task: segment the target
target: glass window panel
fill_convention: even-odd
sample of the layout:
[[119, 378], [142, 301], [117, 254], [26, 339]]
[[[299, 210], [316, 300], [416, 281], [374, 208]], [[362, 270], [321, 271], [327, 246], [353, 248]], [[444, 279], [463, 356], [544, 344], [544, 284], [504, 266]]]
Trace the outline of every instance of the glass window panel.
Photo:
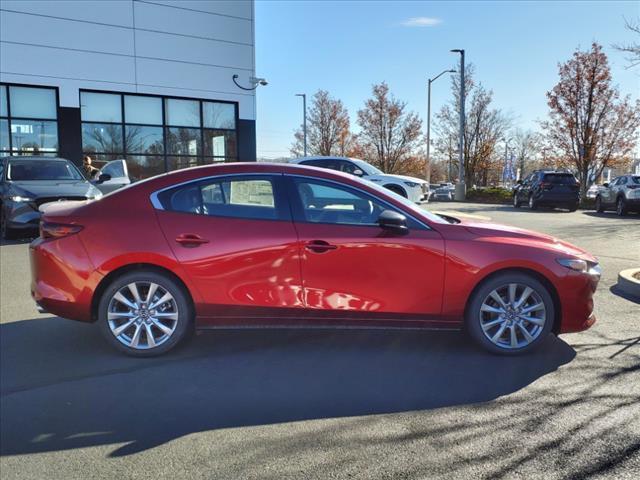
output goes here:
[[[97, 169], [101, 169], [110, 161], [118, 159], [122, 159], [123, 155], [122, 153], [102, 154], [89, 152], [89, 156], [92, 160], [91, 165]], [[87, 176], [92, 176], [85, 170], [83, 170]]]
[[83, 121], [102, 122], [122, 122], [121, 95], [117, 94], [109, 94], [89, 92], [81, 92], [81, 117]]
[[180, 156], [167, 156], [167, 162], [168, 170], [171, 171], [195, 166], [200, 165], [200, 160], [198, 157]]
[[57, 118], [57, 107], [56, 90], [47, 88], [17, 87], [11, 86], [9, 89], [11, 108], [11, 117], [17, 117], [55, 119]]
[[162, 106], [161, 99], [156, 97], [136, 96], [126, 95], [124, 99], [125, 103], [125, 122], [130, 123], [134, 123], [156, 125], [162, 125]]
[[200, 110], [198, 101], [175, 99], [165, 99], [166, 105], [166, 125], [192, 127], [200, 127]]
[[132, 182], [140, 180], [164, 173], [165, 171], [165, 166], [164, 157], [159, 155], [127, 155], [127, 165], [129, 177]]
[[122, 178], [127, 176], [125, 172], [124, 160], [116, 160], [105, 165], [101, 170], [102, 174], [106, 174], [111, 176], [113, 178]]
[[203, 102], [203, 115], [204, 127], [210, 128], [229, 129], [235, 129], [235, 104], [208, 102]]
[[278, 219], [272, 182], [266, 179], [239, 179], [228, 179], [212, 182], [201, 187], [202, 209], [203, 213], [207, 215], [258, 219]]
[[105, 153], [123, 153], [123, 149], [122, 126], [117, 124], [82, 123], [82, 132], [83, 152], [88, 153], [94, 152]]
[[236, 159], [229, 159], [222, 157], [204, 157], [203, 160], [203, 164], [210, 164], [223, 163], [227, 161], [233, 161]]
[[304, 217], [307, 222], [317, 223], [363, 225], [375, 225], [381, 213], [386, 207], [365, 194], [349, 189], [320, 182], [300, 180], [296, 179], [297, 190], [302, 204]]
[[236, 134], [234, 131], [218, 130], [210, 130], [204, 129], [204, 153], [206, 156], [223, 157], [237, 157], [236, 138]]
[[167, 149], [167, 153], [171, 155], [199, 155], [201, 150], [200, 144], [201, 136], [201, 129], [174, 127], [170, 128], [166, 128], [166, 133], [167, 137], [166, 141]]
[[163, 131], [162, 127], [149, 127], [145, 126], [125, 125], [125, 132], [126, 148], [128, 153], [139, 154], [147, 154], [162, 155], [164, 151], [163, 142]]
[[58, 139], [57, 122], [53, 121], [20, 120], [16, 119], [12, 119], [11, 126], [11, 134], [13, 151], [22, 154], [26, 154], [39, 155], [47, 152], [52, 153], [56, 152], [58, 147]]
[[5, 117], [9, 116], [8, 115], [7, 98], [6, 87], [4, 86], [0, 86], [0, 116]]
[[8, 120], [4, 119], [0, 121], [0, 150], [9, 150], [9, 131]]

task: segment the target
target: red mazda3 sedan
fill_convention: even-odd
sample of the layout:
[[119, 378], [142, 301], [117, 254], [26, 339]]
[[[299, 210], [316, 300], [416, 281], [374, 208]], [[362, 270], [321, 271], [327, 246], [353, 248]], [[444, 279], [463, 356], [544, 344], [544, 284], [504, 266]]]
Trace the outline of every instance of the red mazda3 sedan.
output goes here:
[[546, 235], [500, 225], [433, 215], [381, 186], [339, 172], [291, 165], [245, 163], [198, 167], [153, 177], [94, 201], [51, 204], [43, 209], [39, 238], [31, 243], [32, 295], [40, 309], [65, 318], [97, 323], [107, 340], [120, 351], [141, 357], [168, 352], [194, 329], [276, 327], [466, 329], [475, 341], [492, 353], [515, 354], [534, 349], [549, 334], [581, 331], [594, 324], [593, 297], [601, 272], [596, 259], [577, 247]]

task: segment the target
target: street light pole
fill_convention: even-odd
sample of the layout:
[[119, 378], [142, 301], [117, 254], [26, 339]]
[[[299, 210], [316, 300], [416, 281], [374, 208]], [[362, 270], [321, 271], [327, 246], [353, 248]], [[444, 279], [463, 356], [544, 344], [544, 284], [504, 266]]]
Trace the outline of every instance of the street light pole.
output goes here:
[[307, 121], [306, 98], [306, 94], [302, 93], [304, 94], [296, 94], [296, 96], [298, 96], [302, 97], [303, 103], [303, 133], [304, 141], [303, 139], [304, 145], [304, 157], [308, 156], [307, 155]]
[[460, 53], [460, 108], [459, 112], [460, 116], [459, 121], [459, 180], [455, 188], [455, 201], [464, 201], [466, 197], [466, 191], [464, 165], [464, 141], [465, 119], [465, 49], [454, 49], [450, 52]]
[[445, 73], [454, 73], [456, 70], [445, 70], [432, 79], [428, 79], [428, 89], [427, 112], [427, 148], [426, 155], [425, 174], [425, 178], [428, 185], [430, 182], [431, 167], [430, 164], [430, 129], [431, 107], [431, 86], [433, 82], [434, 82]]

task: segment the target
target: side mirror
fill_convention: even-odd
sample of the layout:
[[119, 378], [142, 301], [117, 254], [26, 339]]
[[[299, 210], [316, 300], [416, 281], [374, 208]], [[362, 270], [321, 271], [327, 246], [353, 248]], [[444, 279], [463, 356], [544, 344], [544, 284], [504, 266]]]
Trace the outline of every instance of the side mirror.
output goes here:
[[99, 176], [96, 183], [100, 184], [105, 182], [111, 180], [111, 175], [103, 173], [99, 175]]
[[601, 185], [604, 187], [609, 187], [610, 183], [609, 185], [609, 182], [606, 182]]
[[384, 210], [380, 215], [378, 219], [378, 224], [382, 229], [392, 231], [397, 234], [407, 234], [409, 231], [407, 224], [407, 220], [405, 216], [397, 212], [390, 210]]
[[364, 176], [364, 171], [363, 171], [360, 169], [356, 169], [353, 171], [353, 175], [360, 177]]

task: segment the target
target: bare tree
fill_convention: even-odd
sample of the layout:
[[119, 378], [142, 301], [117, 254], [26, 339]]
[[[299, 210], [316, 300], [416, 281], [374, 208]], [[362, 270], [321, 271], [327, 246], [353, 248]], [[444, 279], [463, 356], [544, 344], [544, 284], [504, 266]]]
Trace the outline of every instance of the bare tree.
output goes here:
[[611, 75], [607, 57], [600, 45], [594, 43], [589, 51], [576, 51], [570, 60], [559, 65], [559, 82], [547, 95], [550, 111], [549, 120], [543, 123], [548, 143], [562, 160], [577, 171], [581, 185], [581, 193], [583, 198], [591, 180], [598, 177], [605, 167], [612, 167], [628, 162], [636, 143], [640, 124], [640, 101], [632, 102], [629, 96], [621, 99], [617, 88], [611, 85]]
[[512, 150], [514, 154], [515, 165], [520, 171], [521, 178], [535, 169], [538, 160], [538, 156], [542, 149], [542, 140], [539, 134], [531, 130], [523, 130], [517, 129], [513, 136]]
[[[349, 142], [351, 138], [349, 117], [348, 112], [341, 101], [333, 98], [324, 90], [320, 90], [314, 94], [307, 121], [307, 130], [308, 154], [325, 156], [334, 155], [344, 155], [348, 150]], [[294, 133], [295, 141], [291, 148], [292, 156], [302, 156], [304, 151], [304, 134], [302, 126]]]
[[396, 173], [402, 169], [402, 163], [415, 154], [422, 140], [421, 133], [422, 122], [415, 112], [408, 112], [406, 108], [407, 104], [397, 99], [390, 93], [388, 85], [384, 82], [372, 87], [372, 97], [365, 102], [364, 108], [358, 111], [358, 123], [361, 129], [359, 140], [363, 149], [370, 154], [369, 159], [386, 173]]
[[625, 20], [625, 25], [626, 29], [635, 34], [635, 41], [625, 44], [618, 44], [613, 46], [618, 50], [627, 53], [628, 55], [627, 59], [629, 63], [629, 68], [640, 65], [640, 39], [638, 38], [640, 35], [640, 17], [633, 21]]
[[[465, 182], [469, 185], [479, 184], [486, 185], [490, 178], [496, 178], [495, 171], [502, 170], [502, 158], [497, 148], [499, 142], [503, 139], [511, 121], [498, 109], [492, 107], [493, 93], [487, 90], [480, 84], [476, 85], [474, 81], [474, 66], [469, 64], [465, 78], [466, 99], [469, 99], [469, 105], [465, 105], [465, 122], [463, 158], [465, 170]], [[436, 129], [441, 139], [445, 139], [444, 146], [451, 145], [451, 139], [458, 138], [459, 120], [459, 108], [460, 74], [452, 76], [452, 85], [453, 99], [450, 104], [443, 107], [436, 117], [437, 125]], [[457, 174], [458, 168], [456, 163], [453, 172]]]

